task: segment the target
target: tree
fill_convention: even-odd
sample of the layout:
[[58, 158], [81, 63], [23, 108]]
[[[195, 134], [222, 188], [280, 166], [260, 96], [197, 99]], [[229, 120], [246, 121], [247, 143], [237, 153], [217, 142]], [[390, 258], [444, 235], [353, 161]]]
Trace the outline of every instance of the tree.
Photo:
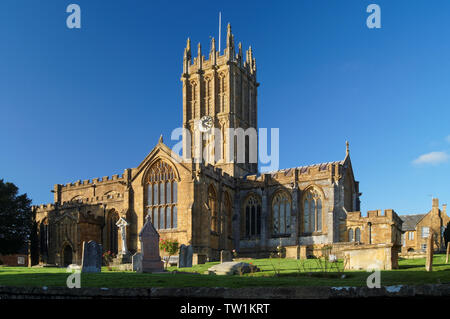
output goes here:
[[31, 201], [26, 194], [18, 195], [18, 187], [11, 183], [7, 182], [5, 183], [3, 179], [0, 179], [0, 254], [4, 255], [17, 253], [25, 244], [29, 240], [32, 224], [32, 220]]
[[178, 240], [172, 241], [168, 239], [167, 240], [163, 239], [160, 239], [159, 246], [160, 250], [162, 250], [168, 254], [169, 255], [165, 264], [166, 269], [167, 268], [171, 256], [176, 254], [177, 253], [179, 248], [179, 243], [176, 241]]

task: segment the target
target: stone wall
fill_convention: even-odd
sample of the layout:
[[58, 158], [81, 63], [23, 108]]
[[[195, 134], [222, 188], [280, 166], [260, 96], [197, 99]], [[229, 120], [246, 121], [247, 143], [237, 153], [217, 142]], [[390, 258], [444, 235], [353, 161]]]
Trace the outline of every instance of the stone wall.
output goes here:
[[208, 288], [204, 287], [192, 288], [86, 288], [72, 289], [60, 287], [49, 287], [45, 289], [41, 287], [8, 287], [0, 286], [0, 299], [114, 299], [149, 299], [172, 298], [196, 298], [243, 299], [324, 299], [347, 298], [378, 298], [387, 297], [394, 298], [417, 297], [450, 297], [450, 284], [427, 284], [429, 285], [409, 286], [405, 285], [391, 286], [383, 286], [379, 288], [357, 287], [262, 287], [236, 288]]

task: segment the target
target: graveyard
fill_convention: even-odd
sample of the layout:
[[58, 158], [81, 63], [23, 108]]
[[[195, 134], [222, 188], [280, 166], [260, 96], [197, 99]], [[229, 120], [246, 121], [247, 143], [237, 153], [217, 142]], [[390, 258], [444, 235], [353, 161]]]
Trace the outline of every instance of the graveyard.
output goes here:
[[[260, 271], [231, 275], [222, 275], [208, 274], [208, 269], [220, 262], [210, 262], [185, 268], [180, 268], [172, 266], [162, 273], [142, 273], [131, 271], [120, 271], [112, 267], [102, 267], [101, 272], [81, 274], [81, 287], [114, 288], [181, 287], [227, 287], [231, 288], [252, 287], [328, 286], [335, 287], [359, 287], [366, 286], [366, 279], [372, 273], [364, 271], [339, 271], [335, 268], [324, 269], [318, 266], [317, 260], [313, 259], [302, 260], [279, 258], [269, 258], [265, 259], [249, 259], [244, 262], [257, 266]], [[427, 272], [425, 268], [425, 258], [399, 260], [399, 269], [381, 271], [381, 286], [404, 285], [416, 285], [446, 283], [450, 283], [450, 265], [445, 262], [445, 254], [436, 254], [433, 259], [433, 271]], [[65, 268], [51, 267], [9, 267], [1, 266], [0, 271], [0, 286], [29, 287], [66, 287], [67, 278], [70, 274]], [[340, 259], [337, 263], [343, 263]]]

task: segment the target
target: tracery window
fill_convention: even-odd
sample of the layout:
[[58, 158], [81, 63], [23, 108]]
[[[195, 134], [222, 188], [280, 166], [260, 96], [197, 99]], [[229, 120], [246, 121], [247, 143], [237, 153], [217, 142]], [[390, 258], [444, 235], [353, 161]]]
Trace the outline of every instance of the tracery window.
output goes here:
[[322, 199], [318, 192], [314, 189], [309, 189], [304, 196], [303, 207], [303, 232], [305, 233], [322, 232]]
[[274, 235], [280, 235], [289, 234], [290, 232], [291, 205], [291, 202], [287, 193], [282, 192], [278, 192], [274, 197], [272, 203], [272, 231]]
[[173, 229], [177, 228], [177, 184], [176, 175], [171, 165], [170, 165], [163, 161], [159, 160], [153, 164], [148, 173], [146, 179], [146, 212], [150, 217], [154, 227], [157, 229]]
[[230, 238], [232, 235], [232, 218], [233, 214], [231, 201], [230, 197], [228, 193], [225, 193], [224, 200], [224, 210], [226, 218], [226, 227], [225, 225], [223, 229], [227, 229], [227, 234]]
[[210, 210], [211, 218], [211, 223], [210, 228], [212, 232], [218, 232], [218, 213], [217, 209], [218, 207], [217, 202], [217, 198], [216, 193], [213, 186], [211, 184], [208, 189], [208, 206]]
[[261, 232], [261, 202], [260, 198], [254, 195], [250, 195], [246, 200], [244, 204], [243, 223], [243, 233], [246, 238], [255, 237], [260, 236]]

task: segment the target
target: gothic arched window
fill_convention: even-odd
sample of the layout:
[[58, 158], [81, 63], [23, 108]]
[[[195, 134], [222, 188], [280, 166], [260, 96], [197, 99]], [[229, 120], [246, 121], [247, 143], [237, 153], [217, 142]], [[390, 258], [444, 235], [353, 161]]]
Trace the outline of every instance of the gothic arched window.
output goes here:
[[254, 195], [250, 195], [244, 203], [243, 219], [242, 223], [243, 227], [242, 229], [243, 237], [249, 238], [254, 237], [259, 237], [261, 233], [261, 202], [260, 198]]
[[305, 194], [303, 198], [303, 232], [305, 233], [322, 232], [322, 209], [323, 211], [322, 199], [318, 192], [314, 189], [308, 189]]
[[356, 242], [360, 242], [361, 240], [361, 233], [360, 228], [356, 228], [355, 231], [355, 240]]
[[208, 206], [210, 210], [211, 218], [211, 223], [210, 227], [211, 231], [218, 233], [218, 213], [217, 209], [218, 207], [217, 202], [217, 198], [216, 193], [213, 186], [211, 184], [208, 189]]
[[108, 212], [106, 224], [106, 228], [107, 240], [106, 242], [107, 246], [107, 250], [111, 251], [112, 253], [117, 254], [118, 252], [118, 228], [116, 224], [120, 218], [115, 210], [112, 210]]
[[274, 197], [272, 203], [272, 230], [274, 235], [278, 235], [289, 234], [290, 232], [291, 205], [291, 201], [287, 193], [282, 192], [278, 192]]
[[156, 229], [173, 229], [177, 228], [177, 183], [175, 171], [173, 170], [172, 166], [158, 159], [151, 167], [146, 177], [146, 214], [149, 215], [153, 224]]
[[230, 237], [232, 236], [232, 218], [233, 214], [231, 200], [229, 194], [226, 192], [224, 195], [224, 210], [226, 218], [226, 225], [224, 225], [223, 230], [227, 229], [227, 236]]
[[348, 231], [348, 240], [349, 242], [353, 242], [354, 241], [353, 234], [353, 229], [350, 228]]

